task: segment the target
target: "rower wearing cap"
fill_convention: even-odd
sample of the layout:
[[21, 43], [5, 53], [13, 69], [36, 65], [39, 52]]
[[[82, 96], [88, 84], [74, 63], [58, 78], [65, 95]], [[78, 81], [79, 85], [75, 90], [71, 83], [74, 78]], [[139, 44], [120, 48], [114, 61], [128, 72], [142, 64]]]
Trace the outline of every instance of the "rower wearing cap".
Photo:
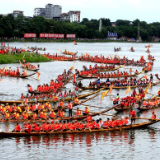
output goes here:
[[10, 119], [10, 115], [7, 110], [5, 113], [5, 120], [9, 120]]
[[79, 101], [77, 95], [74, 100], [74, 102], [76, 105]]
[[88, 115], [89, 114], [89, 110], [88, 106], [85, 106], [85, 113], [82, 114], [84, 115]]

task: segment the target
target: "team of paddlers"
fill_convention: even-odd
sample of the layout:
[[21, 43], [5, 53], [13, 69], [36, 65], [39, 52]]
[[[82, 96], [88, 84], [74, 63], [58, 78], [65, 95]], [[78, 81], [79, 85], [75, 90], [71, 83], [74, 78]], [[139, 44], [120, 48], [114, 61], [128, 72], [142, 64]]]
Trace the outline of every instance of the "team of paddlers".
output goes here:
[[58, 54], [50, 55], [49, 53], [47, 54], [43, 54], [43, 56], [53, 60], [63, 61], [67, 60], [65, 61], [69, 60], [67, 61], [72, 61], [76, 58], [72, 57], [68, 57], [63, 55], [62, 56], [56, 55]]
[[28, 69], [39, 69], [39, 63], [36, 68], [36, 65], [33, 65], [28, 62], [29, 63], [26, 63], [22, 64], [22, 67]]
[[109, 73], [94, 73], [94, 71], [90, 70], [92, 71], [83, 71], [79, 72], [79, 76], [84, 76], [84, 75], [88, 77], [93, 77], [91, 76], [97, 77], [104, 78], [108, 78], [112, 77], [110, 78], [117, 77], [126, 77], [124, 76], [128, 77], [126, 76], [136, 75], [140, 73], [136, 70], [132, 75], [132, 72], [129, 73], [126, 71], [121, 72], [123, 71], [120, 72], [118, 69], [117, 72], [112, 72], [114, 73], [110, 72], [112, 73], [107, 72]]
[[[70, 91], [66, 92], [68, 91], [60, 92], [57, 93], [57, 89], [53, 89], [53, 93], [44, 93], [36, 94], [36, 95], [31, 93], [30, 96], [28, 93], [25, 97], [22, 93], [21, 96], [21, 100], [25, 102], [25, 103], [29, 101], [33, 101], [37, 102], [39, 100], [51, 100], [56, 101], [54, 102], [61, 100], [59, 99], [68, 98], [72, 98], [77, 96], [78, 94], [78, 87], [75, 87], [75, 91], [68, 90]], [[47, 90], [48, 92], [51, 90]]]
[[0, 69], [0, 74], [4, 76], [10, 75], [11, 76], [23, 75], [27, 75], [27, 72], [26, 71], [22, 71], [22, 73], [20, 73], [19, 68], [18, 66], [16, 70], [12, 70], [12, 69], [10, 66], [9, 69], [4, 69], [6, 68]]
[[51, 78], [50, 84], [48, 84], [38, 85], [36, 90], [33, 90], [32, 86], [28, 84], [28, 89], [30, 93], [39, 92], [37, 93], [41, 93], [45, 92], [43, 93], [50, 92], [57, 93], [57, 90], [61, 88], [62, 86], [63, 88], [64, 83], [69, 79], [72, 72], [70, 68], [68, 71], [64, 70], [63, 74], [59, 75], [58, 76], [56, 80], [55, 81], [52, 79]]
[[112, 81], [108, 78], [107, 77], [106, 82], [101, 82], [100, 79], [99, 79], [94, 82], [90, 82], [89, 85], [91, 87], [93, 87], [98, 86], [96, 87], [104, 86], [109, 87], [110, 85], [118, 87], [129, 86], [141, 86], [146, 85], [150, 83], [152, 83], [153, 79], [151, 76], [150, 80], [148, 79], [135, 80], [137, 79], [135, 78], [130, 78], [128, 81], [125, 77], [125, 79], [119, 79], [119, 78], [116, 80], [112, 80]]

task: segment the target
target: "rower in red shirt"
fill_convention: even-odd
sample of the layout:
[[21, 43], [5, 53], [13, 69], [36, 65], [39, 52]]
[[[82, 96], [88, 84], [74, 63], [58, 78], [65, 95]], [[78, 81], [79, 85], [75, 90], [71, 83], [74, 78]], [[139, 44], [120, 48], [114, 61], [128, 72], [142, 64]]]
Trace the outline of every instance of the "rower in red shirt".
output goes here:
[[19, 123], [17, 123], [15, 129], [11, 132], [20, 132], [21, 130], [21, 129], [19, 125]]
[[41, 132], [41, 127], [39, 123], [38, 123], [36, 127], [35, 128], [36, 133], [37, 132]]
[[133, 121], [135, 124], [136, 113], [133, 109], [132, 111], [132, 107], [129, 113], [131, 116], [131, 126]]
[[152, 113], [152, 119], [156, 119], [156, 115], [154, 111]]

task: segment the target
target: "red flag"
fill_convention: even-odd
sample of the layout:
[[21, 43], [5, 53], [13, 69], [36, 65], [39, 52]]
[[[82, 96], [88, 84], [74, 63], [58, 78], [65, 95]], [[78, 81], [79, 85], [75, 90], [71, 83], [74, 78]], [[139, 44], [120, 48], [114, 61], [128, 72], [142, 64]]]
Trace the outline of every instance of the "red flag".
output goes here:
[[144, 78], [147, 79], [147, 76], [145, 74]]
[[37, 72], [38, 73], [37, 78], [38, 80], [39, 78], [40, 74], [41, 73]]
[[112, 91], [113, 85], [111, 85], [109, 86], [110, 92], [111, 95]]
[[73, 74], [73, 83], [76, 83], [76, 74]]

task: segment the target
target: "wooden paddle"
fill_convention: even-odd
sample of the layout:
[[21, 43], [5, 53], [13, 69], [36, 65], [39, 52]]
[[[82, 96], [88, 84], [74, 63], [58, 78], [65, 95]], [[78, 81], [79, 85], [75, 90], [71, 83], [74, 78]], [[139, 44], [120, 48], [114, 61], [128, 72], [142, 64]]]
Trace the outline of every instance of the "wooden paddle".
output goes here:
[[38, 81], [40, 80], [33, 77], [29, 76], [32, 78]]
[[[111, 110], [116, 107], [118, 106], [116, 105], [115, 105], [111, 108], [110, 108], [104, 112], [107, 112]], [[110, 115], [102, 113], [103, 111], [99, 112], [98, 113], [99, 114], [111, 116], [116, 116], [114, 115]], [[89, 113], [96, 113], [96, 112], [89, 111]], [[84, 112], [86, 111], [83, 110], [79, 110]], [[74, 109], [72, 110], [76, 110], [78, 109]]]
[[82, 105], [92, 107], [98, 108], [102, 108], [103, 110], [103, 107], [94, 106], [85, 104], [79, 104]]

